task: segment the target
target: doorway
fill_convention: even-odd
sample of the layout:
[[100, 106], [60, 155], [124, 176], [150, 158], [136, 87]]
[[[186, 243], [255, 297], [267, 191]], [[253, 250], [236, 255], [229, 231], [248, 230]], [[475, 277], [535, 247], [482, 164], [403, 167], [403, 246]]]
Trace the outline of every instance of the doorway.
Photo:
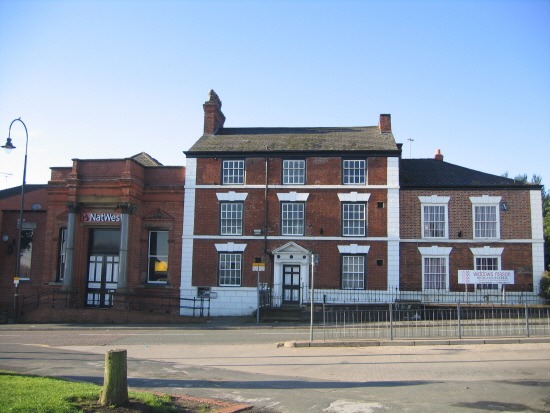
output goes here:
[[298, 305], [300, 301], [300, 265], [283, 265], [283, 305]]
[[119, 263], [120, 237], [120, 229], [91, 229], [88, 258], [87, 290], [86, 299], [86, 307], [107, 308], [113, 306], [113, 294], [117, 287]]

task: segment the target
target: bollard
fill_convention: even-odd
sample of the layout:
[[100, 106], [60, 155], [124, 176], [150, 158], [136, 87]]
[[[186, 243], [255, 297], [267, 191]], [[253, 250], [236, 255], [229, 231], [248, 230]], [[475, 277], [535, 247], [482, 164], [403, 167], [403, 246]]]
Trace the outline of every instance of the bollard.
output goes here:
[[127, 374], [127, 350], [115, 349], [107, 352], [105, 356], [105, 363], [104, 382], [99, 401], [102, 406], [123, 406], [127, 405], [129, 401], [128, 397]]

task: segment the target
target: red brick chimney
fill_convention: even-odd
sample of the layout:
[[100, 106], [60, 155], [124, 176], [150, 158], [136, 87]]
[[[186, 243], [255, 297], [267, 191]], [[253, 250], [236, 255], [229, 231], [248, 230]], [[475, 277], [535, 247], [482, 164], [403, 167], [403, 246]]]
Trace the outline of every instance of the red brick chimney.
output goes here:
[[379, 120], [379, 128], [381, 133], [387, 132], [391, 132], [391, 115], [389, 114], [381, 114]]
[[443, 161], [444, 158], [442, 154], [441, 155], [441, 150], [439, 149], [437, 149], [435, 154], [434, 159], [439, 161]]
[[223, 127], [225, 121], [225, 117], [221, 110], [222, 103], [217, 94], [212, 90], [210, 90], [209, 95], [210, 96], [209, 101], [205, 102], [203, 106], [204, 110], [204, 134], [215, 134], [218, 130], [218, 129]]

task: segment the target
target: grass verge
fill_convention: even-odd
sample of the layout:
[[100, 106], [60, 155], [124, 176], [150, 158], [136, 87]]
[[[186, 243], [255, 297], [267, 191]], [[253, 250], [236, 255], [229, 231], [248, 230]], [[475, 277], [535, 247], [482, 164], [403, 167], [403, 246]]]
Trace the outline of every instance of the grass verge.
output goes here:
[[[0, 412], [19, 413], [74, 413], [86, 411], [86, 403], [93, 404], [99, 399], [100, 386], [88, 383], [78, 383], [47, 377], [27, 375], [4, 371], [0, 371]], [[129, 398], [140, 400], [152, 408], [153, 413], [168, 413], [177, 411], [172, 405], [170, 395], [156, 395], [150, 393], [129, 391]]]

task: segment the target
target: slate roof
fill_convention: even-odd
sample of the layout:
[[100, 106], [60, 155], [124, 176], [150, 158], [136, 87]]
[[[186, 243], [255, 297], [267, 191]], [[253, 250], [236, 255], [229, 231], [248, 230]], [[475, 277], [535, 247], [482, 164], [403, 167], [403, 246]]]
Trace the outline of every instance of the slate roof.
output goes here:
[[377, 125], [368, 127], [322, 127], [268, 128], [220, 128], [216, 134], [210, 135], [204, 135], [185, 153], [191, 155], [196, 153], [231, 152], [271, 152], [275, 151], [290, 152], [325, 151], [398, 151], [392, 132], [381, 133]]
[[[21, 185], [14, 187], [3, 190], [0, 190], [0, 199], [3, 199], [8, 198], [14, 196], [21, 195]], [[47, 185], [43, 184], [25, 184], [25, 194], [31, 192], [42, 189], [47, 187]]]
[[400, 183], [401, 189], [436, 188], [494, 188], [533, 189], [541, 188], [542, 186], [519, 181], [474, 170], [456, 165], [446, 162], [433, 159], [402, 159], [400, 165]]
[[148, 154], [144, 152], [135, 155], [130, 158], [134, 160], [143, 166], [163, 166], [159, 161], [152, 157]]

